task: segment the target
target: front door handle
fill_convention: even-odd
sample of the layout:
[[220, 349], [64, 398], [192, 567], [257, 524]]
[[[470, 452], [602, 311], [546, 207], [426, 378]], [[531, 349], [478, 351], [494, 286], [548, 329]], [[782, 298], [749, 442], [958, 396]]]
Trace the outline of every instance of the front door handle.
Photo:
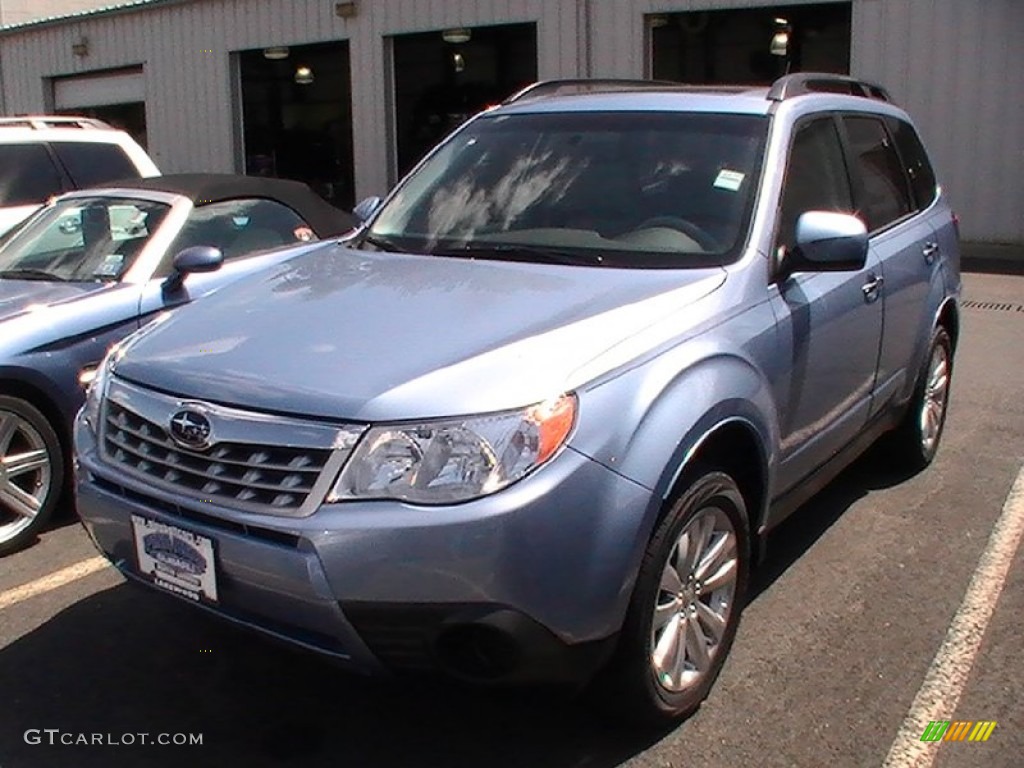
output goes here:
[[930, 242], [923, 247], [922, 252], [926, 264], [931, 265], [934, 263], [939, 253], [940, 249], [938, 243]]
[[880, 289], [884, 283], [884, 277], [870, 273], [868, 282], [862, 286], [862, 292], [865, 298], [868, 303], [874, 302], [878, 298]]

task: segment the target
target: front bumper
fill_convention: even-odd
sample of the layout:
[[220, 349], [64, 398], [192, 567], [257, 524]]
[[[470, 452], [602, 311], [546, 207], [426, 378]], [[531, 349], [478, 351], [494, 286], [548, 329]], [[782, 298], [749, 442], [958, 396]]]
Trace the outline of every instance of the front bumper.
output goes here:
[[498, 681], [577, 679], [591, 673], [606, 656], [623, 621], [646, 538], [645, 516], [651, 492], [568, 448], [539, 471], [499, 493], [462, 505], [426, 508], [385, 501], [326, 504], [306, 518], [280, 518], [236, 511], [179, 497], [126, 476], [100, 460], [92, 431], [79, 420], [75, 428], [77, 506], [83, 523], [98, 548], [129, 578], [140, 580], [130, 516], [136, 515], [206, 536], [214, 541], [219, 600], [210, 610], [237, 623], [329, 655], [355, 670], [373, 673], [397, 668], [440, 669], [468, 679]]

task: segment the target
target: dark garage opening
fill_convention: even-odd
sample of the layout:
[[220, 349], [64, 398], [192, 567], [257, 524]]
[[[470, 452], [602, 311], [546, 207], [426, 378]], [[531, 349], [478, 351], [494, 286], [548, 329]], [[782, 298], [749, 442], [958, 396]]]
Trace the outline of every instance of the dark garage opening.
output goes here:
[[475, 113], [498, 102], [537, 79], [537, 48], [536, 25], [530, 23], [438, 31], [397, 36], [393, 37], [397, 166], [400, 175], [404, 174], [444, 137]]
[[246, 51], [239, 54], [242, 110], [242, 133], [245, 174], [292, 179], [306, 182], [332, 204], [349, 210], [354, 203], [354, 186], [350, 62], [348, 42], [333, 43]]
[[697, 84], [767, 84], [788, 72], [811, 71], [848, 74], [850, 65], [851, 27], [851, 2], [790, 6], [770, 6], [748, 9], [655, 14], [646, 17], [651, 36], [652, 74], [653, 78]]
[[129, 103], [58, 110], [57, 114], [91, 118], [103, 121], [120, 130], [127, 132], [143, 149], [147, 149], [146, 111], [144, 102], [131, 102]]

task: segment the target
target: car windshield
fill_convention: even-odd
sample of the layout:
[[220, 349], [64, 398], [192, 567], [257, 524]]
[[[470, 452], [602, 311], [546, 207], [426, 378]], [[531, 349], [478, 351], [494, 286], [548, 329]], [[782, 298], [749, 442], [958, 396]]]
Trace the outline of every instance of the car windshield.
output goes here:
[[362, 242], [378, 249], [485, 258], [505, 258], [625, 267], [700, 267], [734, 261], [744, 244], [760, 172], [768, 125], [767, 117], [694, 113], [580, 112], [555, 114], [492, 115], [477, 119], [445, 144], [411, 176], [383, 208]]
[[128, 270], [170, 209], [169, 205], [145, 200], [95, 197], [66, 199], [40, 211], [0, 245], [0, 278], [63, 281], [117, 281]]

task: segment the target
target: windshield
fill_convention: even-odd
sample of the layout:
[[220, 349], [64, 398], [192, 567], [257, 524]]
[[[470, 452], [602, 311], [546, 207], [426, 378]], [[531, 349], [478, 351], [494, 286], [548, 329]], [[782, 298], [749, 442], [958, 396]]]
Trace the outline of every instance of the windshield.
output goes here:
[[477, 119], [426, 161], [389, 201], [366, 234], [363, 242], [379, 249], [495, 258], [514, 257], [627, 267], [694, 267], [721, 264], [734, 260], [745, 242], [769, 121], [761, 116], [678, 113], [582, 113], [497, 115]]
[[0, 248], [0, 278], [64, 281], [117, 281], [128, 270], [169, 211], [169, 205], [150, 201], [96, 197], [63, 200], [39, 212], [22, 227], [10, 235]]

